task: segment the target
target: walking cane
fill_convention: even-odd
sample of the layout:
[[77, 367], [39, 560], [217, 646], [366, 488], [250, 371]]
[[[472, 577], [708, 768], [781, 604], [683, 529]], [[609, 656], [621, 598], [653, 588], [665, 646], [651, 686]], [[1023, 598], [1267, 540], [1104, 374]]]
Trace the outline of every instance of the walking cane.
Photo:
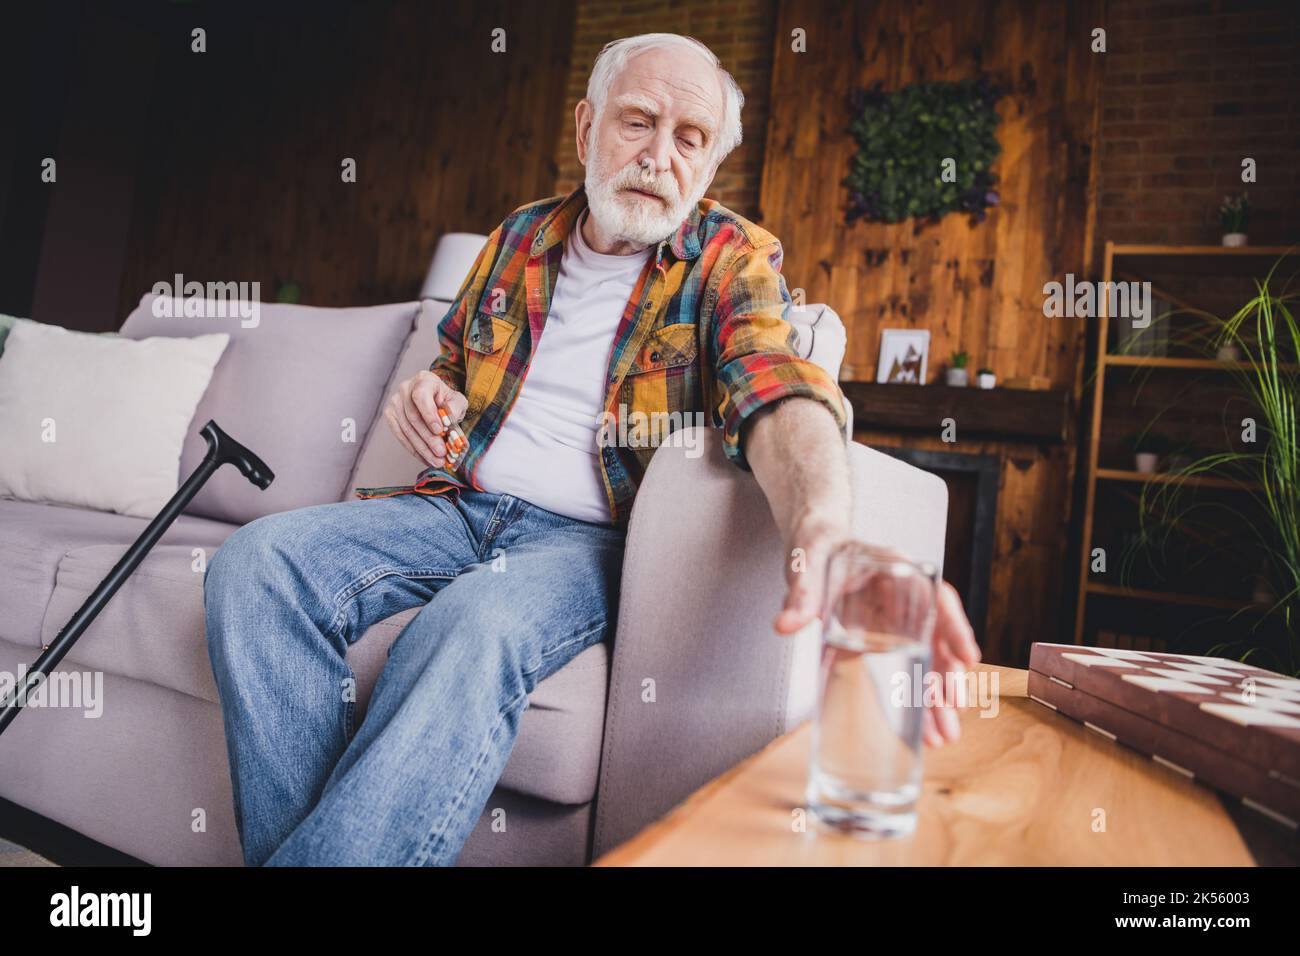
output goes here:
[[231, 438], [211, 419], [201, 431], [209, 446], [201, 463], [150, 523], [51, 643], [47, 645], [8, 700], [0, 704], [0, 734], [4, 731], [24, 707], [27, 697], [70, 649], [212, 474], [223, 465], [229, 463], [235, 465], [246, 478], [260, 489], [265, 490], [274, 479], [274, 474], [259, 457]]

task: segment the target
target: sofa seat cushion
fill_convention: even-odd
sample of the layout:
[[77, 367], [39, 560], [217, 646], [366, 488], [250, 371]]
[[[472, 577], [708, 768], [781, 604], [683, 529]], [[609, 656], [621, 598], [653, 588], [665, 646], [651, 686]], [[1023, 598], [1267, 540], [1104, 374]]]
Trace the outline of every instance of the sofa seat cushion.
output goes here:
[[[154, 683], [215, 704], [219, 702], [205, 639], [202, 568], [190, 546], [158, 544], [65, 657], [62, 667], [100, 670]], [[603, 733], [609, 650], [603, 642], [584, 651], [567, 666], [535, 687], [501, 785], [518, 792], [565, 804], [582, 805], [595, 796]], [[94, 545], [69, 551], [58, 564], [57, 580], [46, 611], [42, 639], [50, 641], [122, 554], [122, 546]], [[387, 659], [389, 647], [420, 608], [410, 608], [375, 625], [350, 647], [346, 658], [358, 680], [358, 721], [362, 720], [374, 686]]]
[[[86, 546], [105, 545], [114, 556], [107, 567], [111, 567], [148, 524], [148, 519], [66, 505], [20, 501], [0, 497], [0, 620], [0, 636], [14, 643], [39, 648], [42, 642], [43, 624], [61, 560], [67, 553]], [[235, 528], [231, 524], [183, 515], [165, 533], [158, 546], [170, 543], [204, 547], [213, 552]], [[66, 616], [48, 622], [55, 634], [80, 605], [80, 601]], [[86, 590], [87, 595], [98, 579]]]

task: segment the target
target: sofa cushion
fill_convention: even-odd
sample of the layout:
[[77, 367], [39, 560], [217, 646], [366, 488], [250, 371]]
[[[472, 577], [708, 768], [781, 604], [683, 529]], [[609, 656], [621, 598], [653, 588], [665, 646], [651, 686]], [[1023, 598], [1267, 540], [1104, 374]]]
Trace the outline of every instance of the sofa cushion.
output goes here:
[[[0, 619], [0, 636], [17, 644], [38, 647], [42, 644], [42, 624], [50, 596], [54, 589], [60, 561], [68, 552], [88, 546], [106, 545], [116, 553], [111, 567], [149, 523], [147, 519], [71, 506], [35, 503], [0, 497]], [[233, 525], [182, 514], [164, 533], [158, 548], [170, 543], [216, 548], [234, 529]], [[77, 608], [76, 607], [65, 616], [48, 622], [55, 634]]]
[[0, 358], [0, 475], [0, 492], [22, 500], [76, 505], [152, 519], [176, 492], [179, 462], [189, 425], [230, 336], [221, 333], [191, 338], [153, 337], [140, 341], [81, 332], [39, 322], [19, 320], [9, 335], [5, 353]]
[[787, 321], [795, 328], [799, 339], [797, 350], [800, 356], [810, 360], [827, 372], [832, 378], [838, 380], [846, 349], [847, 339], [842, 321], [836, 312], [826, 304], [805, 304], [802, 308], [791, 308], [786, 315]]
[[260, 303], [256, 319], [241, 318], [229, 308], [209, 308], [205, 317], [155, 315], [153, 305], [157, 295], [146, 295], [121, 328], [124, 337], [191, 336], [207, 332], [228, 332], [231, 340], [192, 421], [181, 459], [179, 477], [183, 481], [201, 461], [207, 446], [198, 430], [210, 419], [265, 460], [277, 477], [267, 490], [257, 489], [232, 468], [217, 471], [185, 510], [190, 514], [241, 524], [270, 513], [342, 500], [361, 445], [379, 410], [389, 378], [415, 324], [417, 303], [334, 309]]
[[[217, 704], [218, 698], [205, 639], [202, 570], [188, 544], [157, 545], [65, 657], [63, 666], [100, 670], [153, 683]], [[522, 719], [519, 737], [500, 784], [518, 792], [566, 804], [584, 804], [595, 797], [603, 731], [609, 648], [603, 642], [584, 651], [559, 672], [537, 686]], [[119, 558], [123, 549], [113, 545], [95, 545], [69, 551], [59, 564], [56, 584], [45, 615], [44, 640], [50, 640]], [[347, 660], [358, 680], [358, 721], [362, 720], [373, 688], [387, 659], [388, 648], [420, 608], [411, 608], [373, 626], [348, 649]]]

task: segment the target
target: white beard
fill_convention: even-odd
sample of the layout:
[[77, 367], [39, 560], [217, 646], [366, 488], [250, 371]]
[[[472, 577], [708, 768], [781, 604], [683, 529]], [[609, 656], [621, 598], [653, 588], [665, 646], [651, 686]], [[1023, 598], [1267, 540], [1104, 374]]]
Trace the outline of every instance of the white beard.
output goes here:
[[[680, 196], [676, 180], [668, 173], [659, 178], [652, 171], [643, 171], [635, 161], [614, 173], [607, 172], [599, 160], [597, 128], [593, 124], [590, 147], [591, 162], [586, 166], [585, 189], [590, 213], [602, 229], [617, 239], [645, 246], [653, 245], [675, 233], [702, 197], [707, 185], [707, 180], [687, 197]], [[662, 197], [666, 202], [622, 191], [629, 187], [644, 189]]]

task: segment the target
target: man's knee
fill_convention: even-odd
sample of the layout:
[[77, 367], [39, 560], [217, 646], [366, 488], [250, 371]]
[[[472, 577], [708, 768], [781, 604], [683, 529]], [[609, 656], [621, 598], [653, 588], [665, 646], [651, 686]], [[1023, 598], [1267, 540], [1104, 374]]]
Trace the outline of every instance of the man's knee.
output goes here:
[[207, 611], [246, 604], [254, 588], [265, 591], [268, 586], [274, 588], [284, 569], [291, 569], [299, 563], [294, 553], [294, 544], [300, 537], [292, 532], [295, 521], [290, 511], [259, 517], [235, 530], [209, 559], [204, 579], [204, 598]]
[[249, 568], [255, 566], [267, 557], [271, 549], [270, 520], [278, 516], [271, 515], [258, 518], [238, 528], [223, 542], [209, 561], [205, 578], [205, 590], [211, 591], [229, 583]]

